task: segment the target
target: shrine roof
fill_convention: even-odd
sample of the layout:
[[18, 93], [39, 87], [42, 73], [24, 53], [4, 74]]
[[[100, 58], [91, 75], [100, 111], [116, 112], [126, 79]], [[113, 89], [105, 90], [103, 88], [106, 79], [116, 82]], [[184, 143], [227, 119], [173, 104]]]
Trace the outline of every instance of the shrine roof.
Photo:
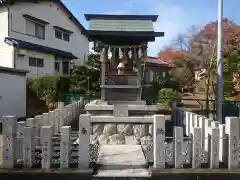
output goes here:
[[155, 37], [163, 37], [165, 32], [155, 32], [154, 29], [153, 22], [157, 21], [158, 15], [115, 15], [85, 14], [86, 19], [89, 21], [89, 27], [87, 33], [91, 41], [100, 41], [106, 44], [112, 44], [110, 45], [117, 44], [138, 44], [145, 43], [151, 41], [155, 41]]
[[87, 21], [94, 19], [109, 20], [146, 20], [154, 22], [158, 19], [158, 15], [115, 15], [99, 14], [85, 14], [85, 17]]

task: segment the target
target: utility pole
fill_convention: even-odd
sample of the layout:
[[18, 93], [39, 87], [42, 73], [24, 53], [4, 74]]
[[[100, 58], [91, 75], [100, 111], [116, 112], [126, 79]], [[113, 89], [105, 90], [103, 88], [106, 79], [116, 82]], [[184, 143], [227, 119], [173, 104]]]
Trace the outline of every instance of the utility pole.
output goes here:
[[222, 107], [223, 91], [223, 87], [222, 70], [222, 25], [223, 7], [223, 0], [218, 0], [218, 32], [217, 57], [217, 93], [216, 100], [217, 104], [216, 108], [217, 112], [217, 121], [220, 121], [218, 122], [223, 123], [222, 118]]

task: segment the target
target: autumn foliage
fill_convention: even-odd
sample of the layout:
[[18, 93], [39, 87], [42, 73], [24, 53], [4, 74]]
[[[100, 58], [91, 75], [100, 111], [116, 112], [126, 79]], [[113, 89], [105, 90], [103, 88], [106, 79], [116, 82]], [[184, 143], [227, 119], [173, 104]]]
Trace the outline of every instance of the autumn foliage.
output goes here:
[[162, 60], [169, 63], [170, 64], [174, 64], [179, 60], [183, 58], [184, 54], [185, 53], [177, 50], [173, 50], [172, 48], [168, 48], [168, 49], [160, 51], [158, 54], [158, 57]]

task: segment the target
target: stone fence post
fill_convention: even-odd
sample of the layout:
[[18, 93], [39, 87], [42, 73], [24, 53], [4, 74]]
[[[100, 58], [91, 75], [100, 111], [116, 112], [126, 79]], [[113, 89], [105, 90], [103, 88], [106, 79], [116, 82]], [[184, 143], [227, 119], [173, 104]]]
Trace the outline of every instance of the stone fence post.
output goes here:
[[13, 168], [15, 164], [17, 159], [16, 158], [17, 153], [16, 144], [16, 140], [17, 124], [17, 120], [16, 116], [5, 116], [2, 118], [2, 122], [3, 136], [3, 144], [1, 145], [3, 148], [3, 154], [2, 167], [5, 168]]
[[43, 126], [41, 132], [41, 138], [42, 150], [42, 154], [41, 165], [43, 169], [49, 169], [51, 168], [52, 154], [52, 142], [53, 142], [52, 140], [53, 130], [52, 126]]
[[164, 169], [165, 167], [165, 147], [164, 149], [165, 141], [165, 122], [164, 115], [154, 115], [153, 118], [153, 122], [154, 130], [153, 134], [154, 146], [154, 168], [159, 169]]
[[90, 133], [92, 129], [91, 124], [91, 116], [86, 114], [83, 114], [79, 116], [79, 132], [80, 130], [79, 137], [79, 168], [85, 168], [83, 169], [89, 168], [90, 160], [90, 151], [89, 153], [90, 145]]

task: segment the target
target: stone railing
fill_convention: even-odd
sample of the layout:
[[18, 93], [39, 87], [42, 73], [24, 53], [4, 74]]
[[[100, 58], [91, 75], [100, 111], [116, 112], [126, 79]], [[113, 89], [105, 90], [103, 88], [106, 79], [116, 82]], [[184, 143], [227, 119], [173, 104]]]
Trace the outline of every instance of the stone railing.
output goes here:
[[[16, 153], [16, 158], [22, 159], [24, 154], [23, 149], [24, 140], [26, 139], [24, 135], [26, 132], [28, 136], [29, 132], [34, 139], [34, 144], [30, 144], [30, 149], [33, 145], [38, 147], [41, 143], [41, 131], [45, 129], [44, 127], [50, 126], [52, 135], [58, 135], [61, 131], [62, 127], [70, 124], [74, 120], [78, 120], [80, 113], [84, 112], [84, 106], [85, 104], [82, 98], [78, 101], [73, 102], [65, 106], [63, 101], [58, 103], [58, 108], [48, 112], [41, 115], [37, 115], [33, 118], [29, 118], [25, 121], [21, 121], [17, 122], [17, 116], [5, 116], [1, 119], [2, 127], [2, 133], [0, 136], [0, 163], [1, 161], [4, 168], [7, 163], [3, 160], [10, 157], [9, 156], [5, 156], [4, 151], [8, 151], [10, 147], [13, 148], [15, 155]], [[17, 141], [13, 144], [9, 141]]]
[[[61, 126], [59, 134], [54, 133], [53, 125], [45, 125], [40, 128], [40, 136], [36, 127], [27, 125], [23, 127], [23, 132], [19, 138], [16, 133], [17, 123], [14, 116], [7, 116], [3, 118], [3, 149], [2, 168], [12, 168], [19, 164], [24, 167], [33, 167], [37, 164], [39, 168], [49, 169], [53, 167], [64, 168], [71, 168], [74, 163], [77, 168], [88, 169], [92, 158], [91, 155], [92, 147], [91, 140], [92, 124], [103, 123], [110, 124], [114, 123], [123, 124], [153, 124], [153, 147], [148, 149], [148, 154], [153, 156], [153, 168], [158, 169], [163, 169], [168, 167], [183, 168], [190, 165], [191, 168], [201, 168], [203, 164], [212, 169], [219, 168], [222, 163], [230, 169], [239, 168], [239, 151], [238, 147], [239, 139], [239, 118], [235, 117], [227, 117], [225, 126], [219, 123], [190, 112], [184, 112], [183, 121], [184, 127], [179, 126], [174, 128], [174, 137], [165, 137], [165, 122], [164, 115], [122, 117], [106, 116], [93, 116], [85, 114], [80, 115], [79, 120], [79, 133], [72, 132], [70, 126]], [[78, 139], [79, 144], [74, 143]], [[58, 160], [57, 166], [54, 166]], [[22, 151], [21, 155], [18, 154]], [[40, 156], [35, 154], [41, 154]]]
[[[199, 168], [203, 164], [208, 164], [208, 167], [213, 168], [225, 167], [231, 169], [235, 168], [239, 168], [239, 148], [240, 128], [239, 130], [240, 122], [240, 117], [225, 117], [225, 124], [221, 124], [217, 121], [198, 114], [186, 111], [180, 108], [176, 108], [173, 114], [173, 119], [175, 119], [175, 128], [182, 129], [184, 135], [188, 137], [192, 142], [189, 148], [193, 148], [192, 151], [193, 151], [192, 158], [193, 167]], [[197, 147], [197, 152], [198, 158], [195, 157], [194, 151]]]

